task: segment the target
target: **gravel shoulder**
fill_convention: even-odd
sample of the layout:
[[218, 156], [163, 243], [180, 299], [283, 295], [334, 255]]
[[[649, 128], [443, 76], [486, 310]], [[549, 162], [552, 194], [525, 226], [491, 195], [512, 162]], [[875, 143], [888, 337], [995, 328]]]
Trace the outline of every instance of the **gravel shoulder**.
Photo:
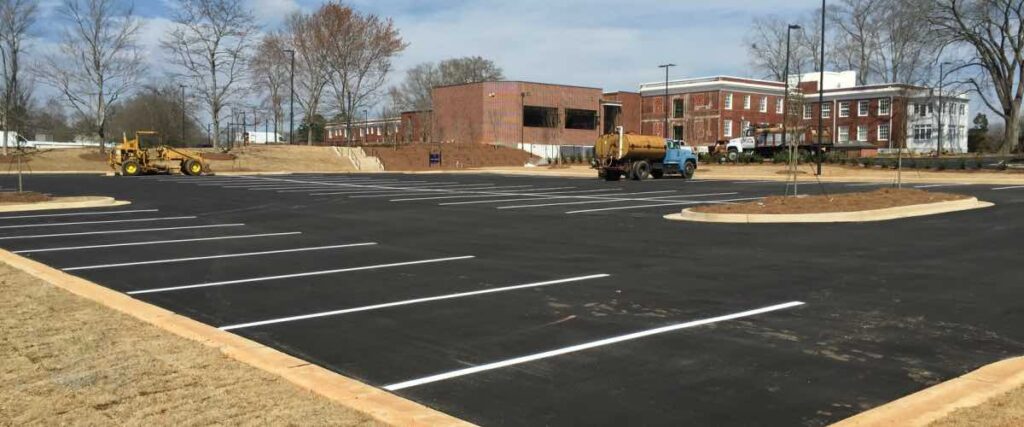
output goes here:
[[290, 384], [280, 378], [240, 363], [205, 345], [175, 336], [143, 322], [69, 293], [0, 262], [0, 312], [5, 313], [0, 318], [0, 418], [13, 425], [211, 425], [234, 424], [263, 425], [379, 425], [369, 417]]

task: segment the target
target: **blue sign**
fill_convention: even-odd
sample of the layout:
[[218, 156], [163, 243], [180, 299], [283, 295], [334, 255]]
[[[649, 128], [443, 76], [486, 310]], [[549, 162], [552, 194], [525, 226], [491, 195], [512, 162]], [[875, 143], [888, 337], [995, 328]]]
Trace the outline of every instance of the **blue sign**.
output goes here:
[[441, 161], [441, 153], [439, 152], [437, 153], [429, 153], [428, 157], [428, 161], [430, 166], [436, 165], [440, 165]]

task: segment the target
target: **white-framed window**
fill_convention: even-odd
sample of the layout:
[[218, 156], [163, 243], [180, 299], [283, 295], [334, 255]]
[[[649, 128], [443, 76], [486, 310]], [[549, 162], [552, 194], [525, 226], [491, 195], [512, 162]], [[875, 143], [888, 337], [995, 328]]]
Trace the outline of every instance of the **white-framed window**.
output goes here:
[[749, 110], [751, 107], [751, 96], [749, 95], [745, 95], [744, 97], [743, 106], [744, 110]]
[[759, 111], [763, 113], [767, 113], [768, 104], [768, 100], [767, 96], [763, 96], [760, 98], [759, 105]]
[[961, 103], [959, 107], [960, 116], [961, 115], [965, 115], [966, 113], [966, 105], [965, 103]]
[[880, 116], [887, 116], [891, 114], [891, 100], [886, 98], [887, 99], [878, 99], [878, 109], [877, 114]]
[[877, 134], [877, 141], [888, 141], [890, 137], [890, 123], [883, 123], [878, 125]]
[[726, 93], [724, 99], [724, 109], [729, 110], [733, 109], [733, 94], [731, 93]]
[[866, 125], [858, 125], [857, 128], [857, 141], [862, 142], [866, 142], [868, 139], [868, 126]]
[[803, 118], [808, 120], [812, 118], [812, 109], [810, 105], [806, 104], [803, 107]]
[[841, 143], [845, 143], [849, 142], [849, 128], [845, 126], [841, 126], [837, 128], [838, 142]]
[[726, 137], [733, 137], [732, 120], [724, 120], [723, 123], [723, 135]]
[[914, 136], [915, 141], [930, 141], [932, 138], [932, 124], [918, 124], [913, 126]]
[[840, 118], [845, 118], [849, 117], [850, 111], [850, 102], [840, 102], [839, 105], [838, 110], [839, 108], [839, 113], [838, 113]]
[[783, 100], [782, 98], [778, 98], [777, 100], [776, 98], [776, 113], [779, 114], [783, 114]]
[[861, 117], [865, 117], [869, 115], [869, 109], [870, 101], [859, 101], [858, 104], [858, 116]]
[[830, 118], [831, 116], [831, 104], [829, 103], [823, 103], [825, 104], [821, 104], [821, 114], [822, 118]]

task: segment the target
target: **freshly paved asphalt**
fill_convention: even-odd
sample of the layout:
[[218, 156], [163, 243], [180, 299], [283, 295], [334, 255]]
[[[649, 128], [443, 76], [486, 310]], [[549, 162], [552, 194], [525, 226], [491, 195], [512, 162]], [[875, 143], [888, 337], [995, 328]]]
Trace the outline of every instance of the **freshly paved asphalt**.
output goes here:
[[[217, 327], [282, 317], [604, 273], [608, 277], [245, 328], [232, 331], [378, 387], [650, 329], [800, 300], [806, 305], [621, 342], [397, 390], [398, 394], [482, 425], [820, 425], [833, 422], [1000, 359], [1024, 353], [1024, 292], [1019, 265], [1024, 234], [1024, 189], [994, 190], [995, 184], [933, 188], [972, 194], [997, 204], [994, 208], [879, 223], [803, 225], [733, 225], [672, 222], [660, 217], [685, 206], [579, 212], [569, 211], [661, 203], [657, 201], [602, 202], [509, 209], [500, 206], [586, 201], [595, 199], [553, 199], [438, 206], [441, 202], [493, 200], [486, 197], [393, 202], [389, 200], [465, 193], [353, 198], [387, 191], [366, 185], [415, 187], [412, 181], [449, 182], [454, 185], [485, 184], [533, 187], [503, 191], [528, 193], [545, 188], [576, 187], [561, 195], [605, 194], [588, 190], [619, 189], [624, 193], [677, 190], [626, 198], [719, 194], [692, 199], [725, 200], [783, 193], [783, 183], [689, 182], [677, 179], [637, 182], [458, 174], [454, 175], [341, 175], [339, 185], [301, 184], [335, 179], [324, 175], [255, 178], [171, 177], [29, 176], [27, 189], [63, 195], [110, 195], [134, 204], [89, 212], [155, 209], [159, 211], [105, 215], [9, 219], [13, 216], [51, 213], [0, 214], [0, 226], [187, 216], [191, 219], [0, 229], [0, 248], [17, 251], [70, 246], [290, 232], [302, 234], [31, 253], [22, 254], [58, 268], [371, 242], [375, 245], [71, 272], [120, 292], [460, 256], [475, 258], [134, 295]], [[118, 234], [23, 238], [30, 235], [239, 223], [245, 225]], [[351, 192], [342, 196], [225, 186], [275, 187], [269, 182]], [[803, 185], [801, 191], [850, 191], [866, 187]], [[358, 184], [363, 180], [398, 179], [385, 184]]]

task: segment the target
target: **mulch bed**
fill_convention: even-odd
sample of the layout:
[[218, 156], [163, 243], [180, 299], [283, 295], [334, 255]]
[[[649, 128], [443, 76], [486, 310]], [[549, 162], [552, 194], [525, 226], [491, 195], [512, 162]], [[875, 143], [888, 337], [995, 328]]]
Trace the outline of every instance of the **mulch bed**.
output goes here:
[[966, 195], [925, 191], [917, 189], [898, 189], [888, 188], [874, 191], [800, 197], [772, 196], [756, 201], [744, 203], [707, 205], [693, 208], [693, 211], [705, 213], [740, 214], [790, 214], [852, 212], [966, 199], [970, 197]]
[[25, 192], [0, 192], [0, 203], [29, 203], [42, 202], [52, 200], [52, 195], [27, 191]]

